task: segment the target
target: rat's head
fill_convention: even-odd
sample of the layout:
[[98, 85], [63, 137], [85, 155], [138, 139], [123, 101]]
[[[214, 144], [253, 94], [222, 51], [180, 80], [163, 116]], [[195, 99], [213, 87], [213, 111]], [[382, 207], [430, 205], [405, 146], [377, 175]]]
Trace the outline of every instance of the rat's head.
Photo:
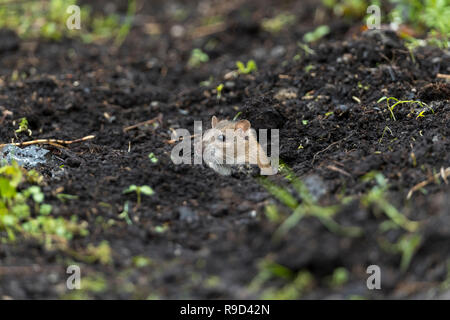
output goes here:
[[[241, 152], [245, 152], [245, 145], [248, 140], [251, 126], [249, 120], [231, 121], [225, 120], [219, 121], [214, 115], [211, 120], [211, 126], [213, 127], [205, 132], [202, 138], [202, 145], [196, 148], [197, 153], [201, 151], [204, 160], [208, 165], [213, 164], [223, 165], [234, 164], [238, 153]], [[237, 144], [241, 144], [242, 148], [236, 148]]]

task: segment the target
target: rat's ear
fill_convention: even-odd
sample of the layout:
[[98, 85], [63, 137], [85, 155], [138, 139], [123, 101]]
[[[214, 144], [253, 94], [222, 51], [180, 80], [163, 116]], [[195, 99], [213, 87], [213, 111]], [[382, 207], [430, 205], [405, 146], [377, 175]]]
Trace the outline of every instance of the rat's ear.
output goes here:
[[236, 130], [240, 129], [245, 132], [249, 129], [250, 129], [251, 125], [249, 121], [247, 120], [241, 120], [237, 122], [235, 128]]
[[215, 128], [218, 122], [218, 120], [216, 116], [213, 116], [211, 122], [212, 128]]

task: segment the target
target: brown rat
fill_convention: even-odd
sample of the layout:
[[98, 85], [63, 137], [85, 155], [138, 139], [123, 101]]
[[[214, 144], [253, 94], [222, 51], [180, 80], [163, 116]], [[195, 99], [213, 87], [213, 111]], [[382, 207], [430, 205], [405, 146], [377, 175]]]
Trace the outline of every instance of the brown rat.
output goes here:
[[197, 154], [201, 153], [206, 164], [218, 173], [224, 175], [230, 175], [232, 171], [231, 169], [233, 165], [246, 164], [257, 164], [262, 175], [271, 175], [277, 172], [271, 166], [271, 164], [265, 152], [257, 140], [255, 131], [248, 120], [241, 120], [237, 121], [223, 120], [219, 121], [214, 115], [211, 121], [212, 128], [206, 131], [202, 138], [202, 143], [196, 146], [195, 150]]

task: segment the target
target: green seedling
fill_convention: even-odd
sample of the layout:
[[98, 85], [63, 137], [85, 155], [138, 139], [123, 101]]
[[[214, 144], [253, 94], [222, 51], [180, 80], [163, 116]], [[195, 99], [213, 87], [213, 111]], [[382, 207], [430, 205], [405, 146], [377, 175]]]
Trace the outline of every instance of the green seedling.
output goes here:
[[30, 130], [28, 126], [29, 124], [27, 118], [24, 117], [20, 119], [19, 128], [14, 132], [17, 133], [26, 132], [30, 136], [32, 135], [32, 131]]
[[384, 177], [381, 173], [372, 172], [367, 174], [363, 177], [363, 181], [369, 181], [373, 179], [377, 182], [377, 185], [372, 188], [368, 193], [361, 198], [362, 204], [367, 207], [372, 206], [378, 210], [386, 214], [387, 217], [394, 223], [400, 227], [410, 232], [416, 231], [420, 226], [419, 222], [410, 220], [404, 215], [399, 212], [387, 199], [387, 194], [389, 187], [388, 183]]
[[68, 249], [65, 251], [76, 259], [91, 264], [95, 263], [99, 263], [105, 265], [109, 265], [113, 262], [112, 255], [112, 250], [110, 246], [107, 241], [102, 241], [98, 246], [92, 245], [94, 244], [89, 244], [85, 250], [79, 251]]
[[188, 62], [188, 66], [192, 68], [195, 68], [200, 66], [200, 65], [209, 61], [209, 56], [200, 49], [198, 48], [196, 48], [192, 50], [191, 55]]
[[207, 87], [211, 86], [212, 83], [214, 79], [211, 75], [207, 80], [201, 81], [199, 84], [199, 86], [203, 87]]
[[[403, 24], [407, 23], [411, 25], [420, 33], [428, 32], [427, 36], [429, 40], [425, 42], [443, 48], [449, 48], [450, 20], [450, 7], [447, 0], [425, 0], [421, 1], [417, 0], [412, 1], [408, 0], [391, 0], [394, 6], [392, 11], [389, 13], [389, 17], [392, 22], [396, 24]], [[421, 41], [410, 36], [406, 36], [408, 41], [417, 42]]]
[[266, 216], [269, 220], [270, 221], [274, 223], [278, 223], [282, 221], [282, 217], [279, 212], [278, 207], [274, 204], [270, 204], [265, 206], [265, 214]]
[[66, 194], [62, 193], [57, 194], [56, 196], [60, 201], [64, 203], [65, 202], [71, 200], [77, 200], [79, 197], [75, 195]]
[[363, 0], [321, 0], [325, 7], [332, 9], [334, 14], [340, 17], [343, 17], [349, 19], [359, 19], [363, 18], [366, 13], [366, 9], [370, 4], [374, 4], [373, 1]]
[[308, 46], [309, 45], [301, 42], [297, 42], [297, 45], [302, 51], [306, 56], [313, 55], [315, 54], [315, 51]]
[[264, 188], [278, 200], [293, 211], [280, 225], [274, 235], [274, 240], [280, 240], [285, 234], [302, 220], [305, 216], [313, 216], [320, 220], [325, 227], [332, 232], [338, 234], [351, 237], [357, 237], [362, 235], [362, 231], [359, 227], [343, 226], [334, 221], [333, 217], [340, 209], [341, 205], [324, 206], [320, 206], [315, 198], [311, 196], [310, 192], [300, 179], [297, 178], [290, 168], [283, 164], [280, 167], [280, 173], [286, 178], [303, 202], [299, 203], [287, 188], [280, 187], [265, 177], [258, 179]]
[[[384, 96], [377, 101], [377, 103], [381, 103], [381, 102], [386, 100], [387, 106], [388, 109], [391, 115], [391, 117], [395, 122], [396, 120], [393, 110], [394, 111], [395, 106], [402, 104], [416, 104], [423, 108], [422, 109], [418, 114], [416, 118], [417, 119], [420, 117], [424, 117], [424, 114], [426, 110], [430, 110], [434, 115], [434, 110], [427, 104], [418, 100], [400, 100], [394, 97], [388, 97]], [[388, 103], [392, 100], [396, 102], [392, 106]]]
[[233, 118], [233, 121], [236, 121], [242, 113], [242, 111], [240, 111], [237, 113], [236, 114]]
[[264, 19], [262, 22], [262, 29], [271, 33], [277, 33], [284, 29], [286, 27], [295, 23], [296, 18], [295, 15], [281, 13], [273, 18], [268, 19]]
[[143, 256], [136, 256], [132, 259], [134, 267], [141, 268], [146, 267], [151, 265], [152, 263], [151, 259]]
[[150, 161], [154, 164], [156, 164], [158, 162], [158, 158], [155, 156], [153, 152], [151, 153], [150, 153], [148, 157], [149, 157]]
[[263, 285], [274, 279], [288, 283], [280, 288], [272, 286], [263, 290], [260, 295], [260, 299], [281, 300], [287, 300], [298, 299], [310, 289], [314, 283], [314, 279], [311, 273], [305, 270], [302, 270], [298, 272], [294, 272], [284, 266], [274, 262], [267, 258], [266, 258], [258, 263], [259, 272], [253, 279], [249, 285], [249, 291], [254, 292], [261, 291]]
[[309, 43], [316, 42], [325, 36], [330, 33], [330, 29], [328, 26], [324, 25], [317, 27], [314, 31], [306, 33], [303, 38], [303, 41]]
[[132, 221], [129, 216], [129, 201], [126, 201], [124, 205], [123, 210], [119, 215], [119, 218], [124, 219], [128, 225], [131, 225], [132, 223]]
[[305, 73], [310, 73], [311, 70], [315, 69], [315, 66], [312, 64], [308, 64], [304, 69]]
[[217, 95], [217, 100], [219, 100], [222, 96], [222, 91], [224, 87], [224, 84], [222, 83], [220, 84], [216, 87]]
[[[394, 108], [399, 105], [402, 104], [416, 104], [423, 108], [422, 109], [417, 115], [416, 119], [417, 119], [424, 116], [425, 111], [430, 110], [432, 114], [434, 111], [429, 105], [424, 102], [417, 100], [400, 100], [396, 98], [392, 97], [382, 97], [376, 102], [378, 103], [382, 102], [386, 100], [386, 104], [389, 111], [391, 115], [392, 120], [396, 121], [397, 120], [395, 117], [394, 112]], [[393, 105], [389, 105], [389, 102], [394, 99], [395, 103]]]
[[23, 184], [28, 183], [28, 184], [43, 180], [36, 176], [36, 171], [28, 171], [18, 166], [16, 162], [10, 165], [4, 165], [0, 167], [0, 231], [6, 231], [7, 238], [0, 232], [0, 242], [14, 242], [17, 234], [34, 238], [42, 242], [47, 248], [51, 248], [55, 244], [59, 245], [59, 248], [65, 248], [67, 241], [72, 239], [75, 234], [82, 236], [86, 236], [88, 232], [86, 227], [86, 223], [78, 223], [75, 216], [68, 220], [61, 217], [56, 218], [51, 216], [52, 206], [44, 203], [45, 197], [41, 189], [38, 185], [32, 185], [27, 188], [23, 188]]
[[69, 293], [63, 295], [60, 299], [69, 300], [84, 300], [93, 299], [93, 295], [101, 293], [108, 289], [108, 285], [107, 281], [103, 275], [99, 273], [90, 273], [90, 274], [82, 278], [82, 284], [80, 290], [73, 290]]
[[154, 231], [157, 233], [164, 233], [168, 230], [168, 226], [165, 224], [163, 225], [159, 225], [154, 227]]
[[334, 269], [333, 273], [327, 280], [328, 285], [332, 288], [338, 288], [342, 286], [349, 281], [349, 271], [345, 268], [341, 267]]
[[[80, 12], [67, 12], [67, 9], [73, 5], [77, 5], [77, 0], [50, 0], [48, 1], [29, 1], [0, 5], [0, 28], [8, 28], [13, 30], [22, 38], [28, 39], [41, 37], [55, 41], [59, 41], [66, 37], [71, 38], [79, 38], [86, 43], [95, 42], [104, 42], [109, 40], [113, 40], [116, 47], [120, 46], [130, 31], [136, 11], [136, 0], [129, 0], [127, 14], [123, 19], [119, 14], [99, 15], [92, 14], [91, 6], [85, 5], [79, 5]], [[79, 19], [82, 30], [68, 28], [66, 23], [70, 21]]]
[[137, 206], [140, 206], [141, 202], [141, 196], [142, 194], [148, 196], [150, 196], [154, 194], [154, 192], [152, 188], [146, 185], [141, 186], [131, 185], [128, 189], [124, 190], [124, 194], [135, 192], [136, 192], [137, 196]]
[[251, 60], [248, 61], [246, 65], [244, 65], [244, 63], [240, 61], [237, 61], [236, 64], [239, 73], [242, 74], [249, 74], [253, 72], [253, 71], [257, 71], [257, 66], [255, 61], [251, 59]]
[[379, 240], [382, 248], [387, 251], [394, 254], [401, 254], [401, 258], [400, 269], [403, 272], [407, 271], [408, 268], [415, 253], [416, 253], [420, 246], [422, 239], [421, 235], [412, 233], [414, 234], [407, 234], [402, 236], [398, 241], [398, 242], [393, 244], [383, 239]]
[[128, 5], [126, 17], [125, 16], [125, 21], [120, 25], [114, 40], [114, 43], [116, 47], [120, 47], [129, 33], [131, 29], [136, 11], [136, 0], [129, 0]]
[[388, 132], [392, 135], [390, 136], [393, 136], [393, 134], [391, 130], [388, 126], [385, 126], [384, 131], [383, 129], [382, 135], [379, 141], [379, 143], [381, 143], [383, 139], [386, 132], [386, 131], [390, 131]]

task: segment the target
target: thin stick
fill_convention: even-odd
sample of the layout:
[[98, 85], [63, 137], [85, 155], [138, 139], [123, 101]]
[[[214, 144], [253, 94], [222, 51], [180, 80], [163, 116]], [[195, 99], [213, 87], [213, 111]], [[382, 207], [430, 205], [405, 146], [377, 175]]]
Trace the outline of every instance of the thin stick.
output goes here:
[[407, 195], [407, 199], [410, 199], [413, 193], [418, 190], [424, 187], [435, 180], [436, 179], [437, 179], [440, 175], [446, 184], [447, 182], [447, 177], [450, 176], [450, 167], [449, 167], [444, 170], [445, 169], [441, 168], [440, 172], [435, 174], [433, 177], [431, 177], [427, 180], [421, 182], [411, 188]]
[[[173, 144], [179, 141], [183, 141], [184, 137], [182, 136], [181, 135], [178, 139], [178, 140], [173, 139], [169, 140], [164, 141], [169, 144]], [[190, 138], [192, 139], [196, 137], [201, 136], [200, 134], [193, 134], [195, 135], [191, 135]]]
[[152, 119], [141, 122], [127, 127], [123, 128], [123, 132], [127, 132], [128, 131], [142, 126], [151, 124], [157, 121], [161, 123], [162, 123], [162, 116], [164, 116], [160, 113], [158, 116]]
[[441, 74], [439, 73], [435, 76], [438, 78], [440, 78], [450, 80], [450, 75], [446, 74]]
[[326, 151], [334, 145], [335, 145], [347, 140], [348, 139], [352, 136], [353, 136], [354, 133], [351, 133], [350, 135], [340, 140], [336, 141], [332, 143], [324, 149], [317, 152], [313, 157], [312, 165], [314, 163], [316, 159], [319, 154], [324, 152]]
[[333, 171], [335, 171], [347, 176], [351, 177], [351, 175], [347, 172], [344, 170], [333, 165], [329, 165], [325, 167]]
[[197, 27], [191, 34], [191, 38], [195, 39], [200, 38], [207, 36], [224, 31], [226, 30], [227, 26], [225, 23], [216, 23], [216, 24], [204, 26]]
[[29, 141], [19, 143], [1, 144], [0, 143], [0, 148], [2, 148], [8, 145], [18, 146], [19, 147], [33, 145], [37, 144], [64, 145], [69, 145], [75, 143], [83, 142], [95, 138], [95, 135], [91, 135], [79, 139], [73, 140], [68, 140], [48, 139], [40, 139]]

